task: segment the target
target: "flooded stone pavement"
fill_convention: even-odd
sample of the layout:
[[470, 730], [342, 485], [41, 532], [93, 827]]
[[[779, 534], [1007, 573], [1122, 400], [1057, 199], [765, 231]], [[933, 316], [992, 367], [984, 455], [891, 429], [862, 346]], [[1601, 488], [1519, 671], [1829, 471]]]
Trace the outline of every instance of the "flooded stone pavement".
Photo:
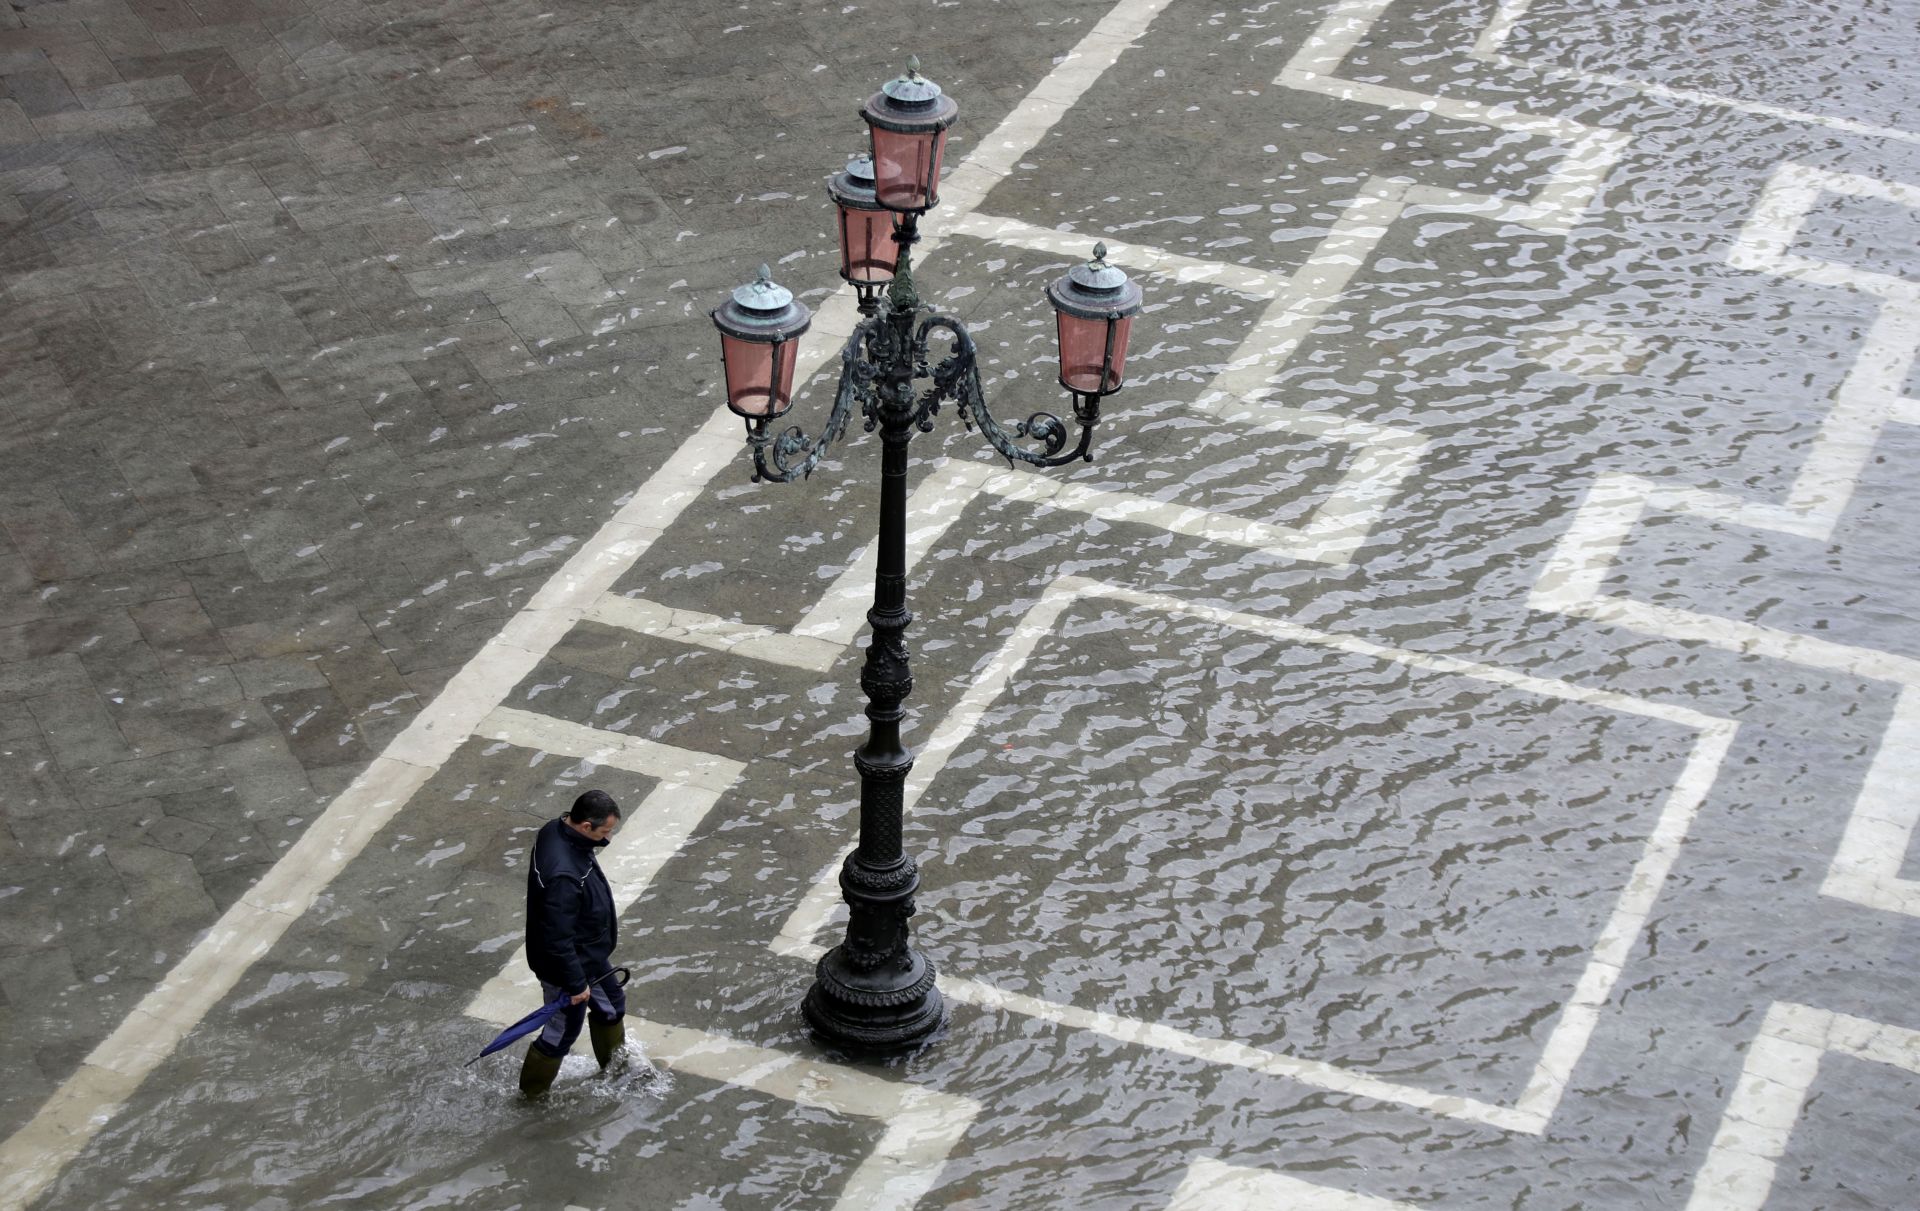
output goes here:
[[[15, 322], [1, 338], [0, 847], [0, 1201], [44, 1208], [546, 1207], [779, 1208], [1902, 1208], [1920, 1205], [1920, 1017], [1915, 1011], [1920, 735], [1920, 436], [1920, 10], [1912, 4], [1411, 3], [828, 5], [131, 4], [69, 0], [0, 13], [0, 275]], [[753, 485], [704, 311], [763, 260], [818, 310], [810, 366], [847, 330], [822, 179], [861, 138], [853, 108], [912, 51], [963, 106], [918, 273], [925, 294], [976, 332], [1002, 417], [1056, 405], [1042, 284], [1103, 239], [1149, 294], [1091, 466], [1011, 472], [948, 416], [915, 443], [910, 848], [924, 866], [916, 937], [940, 968], [952, 1018], [935, 1043], [895, 1062], [851, 1062], [810, 1042], [795, 1007], [838, 923], [833, 872], [854, 830], [852, 766], [878, 442], [854, 440], [802, 485]], [[623, 900], [632, 1051], [610, 1078], [575, 1057], [548, 1106], [520, 1105], [510, 1056], [461, 1065], [538, 996], [518, 984], [525, 845], [588, 785], [629, 807], [607, 863]], [[792, 417], [815, 427], [833, 388], [822, 372]]]

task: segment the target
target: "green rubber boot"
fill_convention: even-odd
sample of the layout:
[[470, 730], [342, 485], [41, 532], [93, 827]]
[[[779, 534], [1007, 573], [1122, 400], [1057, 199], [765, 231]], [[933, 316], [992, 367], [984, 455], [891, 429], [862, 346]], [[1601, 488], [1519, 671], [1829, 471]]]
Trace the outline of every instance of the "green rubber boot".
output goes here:
[[600, 1068], [604, 1071], [624, 1045], [624, 1017], [608, 1023], [602, 1023], [590, 1017], [588, 1024], [592, 1047]]
[[519, 1079], [520, 1090], [523, 1096], [529, 1099], [540, 1099], [548, 1093], [560, 1070], [562, 1057], [547, 1056], [538, 1046], [530, 1046], [525, 1056]]

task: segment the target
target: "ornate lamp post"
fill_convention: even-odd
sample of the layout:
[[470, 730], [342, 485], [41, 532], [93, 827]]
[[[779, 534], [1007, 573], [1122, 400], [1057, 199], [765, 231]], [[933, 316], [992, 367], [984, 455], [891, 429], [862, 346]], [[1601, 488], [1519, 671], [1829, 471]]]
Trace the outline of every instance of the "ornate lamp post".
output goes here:
[[[822, 958], [802, 1010], [819, 1037], [849, 1049], [870, 1050], [909, 1046], [938, 1028], [945, 1015], [933, 964], [913, 947], [908, 923], [919, 884], [918, 865], [903, 850], [903, 789], [914, 758], [901, 738], [904, 701], [913, 688], [906, 645], [905, 556], [908, 445], [915, 432], [930, 430], [943, 401], [953, 401], [964, 422], [1009, 460], [1050, 468], [1090, 457], [1101, 399], [1120, 390], [1131, 319], [1141, 309], [1142, 291], [1105, 259], [1105, 245], [1047, 289], [1057, 316], [1061, 385], [1070, 392], [1080, 437], [1071, 451], [1063, 420], [1043, 410], [1007, 429], [986, 408], [973, 340], [959, 321], [923, 306], [913, 284], [910, 253], [920, 216], [935, 205], [946, 131], [958, 108], [909, 58], [907, 71], [871, 97], [861, 112], [869, 127], [871, 156], [858, 157], [829, 186], [840, 215], [841, 276], [856, 287], [862, 319], [840, 353], [841, 374], [833, 405], [816, 439], [794, 426], [775, 434], [768, 426], [790, 408], [795, 345], [812, 317], [762, 266], [758, 277], [711, 314], [721, 334], [728, 406], [745, 420], [755, 479], [788, 482], [810, 474], [859, 408], [866, 430], [882, 435], [882, 479], [872, 634], [861, 676], [871, 733], [853, 757], [860, 779], [859, 840], [842, 865], [840, 881], [850, 914], [845, 940]], [[928, 338], [937, 331], [945, 337], [946, 355], [934, 364]]]

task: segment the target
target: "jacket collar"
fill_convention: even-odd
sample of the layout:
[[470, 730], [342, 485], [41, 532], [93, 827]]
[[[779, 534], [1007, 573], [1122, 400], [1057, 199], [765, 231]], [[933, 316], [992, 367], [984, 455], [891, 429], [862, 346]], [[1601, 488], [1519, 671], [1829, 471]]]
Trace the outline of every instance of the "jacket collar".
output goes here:
[[583, 835], [570, 824], [567, 815], [557, 818], [560, 832], [567, 841], [580, 848], [590, 852], [595, 849], [606, 847], [610, 839], [591, 840]]

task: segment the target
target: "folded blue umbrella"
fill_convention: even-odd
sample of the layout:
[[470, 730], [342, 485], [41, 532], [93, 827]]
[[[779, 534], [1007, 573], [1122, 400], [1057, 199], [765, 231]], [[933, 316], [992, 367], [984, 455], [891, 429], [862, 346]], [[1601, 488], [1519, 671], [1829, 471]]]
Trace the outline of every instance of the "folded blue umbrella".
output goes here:
[[[542, 1028], [553, 1015], [565, 1009], [571, 1000], [571, 996], [563, 992], [547, 1003], [506, 1028], [465, 1066], [470, 1066], [479, 1060]], [[619, 976], [618, 984], [623, 987], [628, 983], [631, 974], [628, 968], [618, 967], [588, 984], [597, 984], [612, 976]]]
[[541, 1007], [509, 1026], [495, 1038], [477, 1055], [467, 1062], [468, 1066], [525, 1036], [541, 1029], [552, 1016], [567, 1007], [571, 997], [563, 993]]

